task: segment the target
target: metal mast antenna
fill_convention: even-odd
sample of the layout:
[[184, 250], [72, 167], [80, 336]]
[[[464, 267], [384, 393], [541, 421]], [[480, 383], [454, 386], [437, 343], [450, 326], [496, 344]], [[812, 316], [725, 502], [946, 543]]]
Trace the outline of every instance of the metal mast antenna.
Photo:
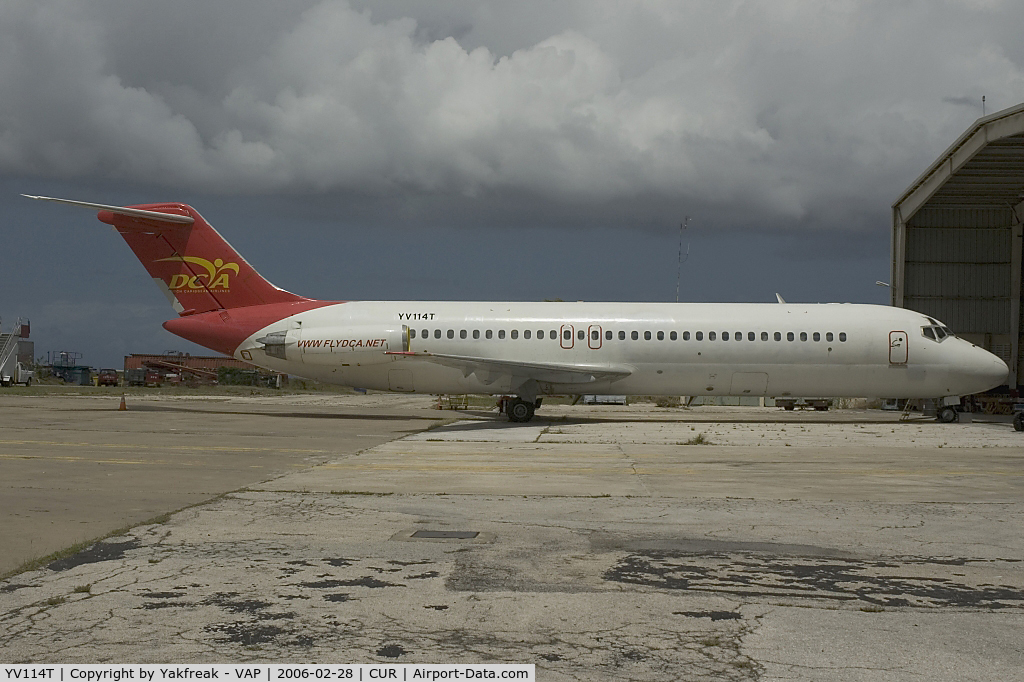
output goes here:
[[680, 224], [679, 245], [677, 268], [677, 280], [675, 301], [679, 303], [679, 296], [681, 273], [681, 265], [688, 259], [689, 253], [689, 242], [687, 245], [686, 254], [684, 259], [682, 247], [684, 231], [691, 220], [691, 216], [685, 216], [684, 221]]

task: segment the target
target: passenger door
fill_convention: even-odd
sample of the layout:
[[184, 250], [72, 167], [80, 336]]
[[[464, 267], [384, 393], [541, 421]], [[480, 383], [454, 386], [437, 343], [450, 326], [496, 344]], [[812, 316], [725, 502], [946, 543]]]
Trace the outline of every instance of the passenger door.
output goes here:
[[897, 365], [906, 364], [908, 361], [908, 340], [907, 333], [903, 331], [891, 331], [889, 335], [889, 363]]

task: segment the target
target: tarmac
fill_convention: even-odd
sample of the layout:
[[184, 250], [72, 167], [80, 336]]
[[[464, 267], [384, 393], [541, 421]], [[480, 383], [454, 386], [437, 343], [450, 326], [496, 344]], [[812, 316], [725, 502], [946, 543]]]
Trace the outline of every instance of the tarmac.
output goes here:
[[478, 412], [437, 412], [430, 397], [370, 395], [136, 400], [120, 414], [102, 398], [0, 398], [0, 472], [4, 547], [25, 546], [38, 553], [191, 505], [0, 583], [0, 661], [63, 663], [111, 662], [536, 663], [539, 680], [811, 680], [1024, 679], [1024, 436], [1004, 421], [953, 424], [899, 422], [897, 414], [863, 410], [788, 413], [770, 408], [542, 407], [533, 423], [515, 425]]

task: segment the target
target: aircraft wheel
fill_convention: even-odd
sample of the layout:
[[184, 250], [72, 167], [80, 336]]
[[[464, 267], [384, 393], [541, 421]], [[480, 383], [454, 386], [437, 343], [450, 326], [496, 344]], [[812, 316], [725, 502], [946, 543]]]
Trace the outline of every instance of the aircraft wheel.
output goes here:
[[941, 409], [938, 413], [938, 421], [942, 423], [952, 423], [958, 421], [958, 413], [952, 406], [948, 406]]
[[1019, 413], [1015, 415], [1013, 422], [1014, 429], [1019, 432], [1024, 430], [1024, 413]]
[[506, 407], [506, 412], [510, 421], [520, 423], [529, 421], [533, 418], [535, 409], [533, 403], [527, 402], [517, 398], [509, 401]]

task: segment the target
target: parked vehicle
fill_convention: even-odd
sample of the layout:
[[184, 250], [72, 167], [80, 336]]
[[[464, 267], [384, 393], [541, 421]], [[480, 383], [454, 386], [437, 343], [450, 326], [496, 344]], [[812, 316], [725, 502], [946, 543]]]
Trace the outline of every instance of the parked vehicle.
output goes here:
[[20, 362], [15, 362], [13, 368], [13, 374], [0, 374], [0, 386], [8, 387], [12, 385], [21, 384], [26, 386], [30, 386], [34, 379], [34, 371]]
[[136, 369], [128, 369], [124, 370], [124, 383], [128, 386], [144, 386], [146, 378], [146, 370], [141, 368]]
[[98, 374], [98, 386], [118, 386], [120, 382], [117, 371], [114, 369], [101, 369]]

